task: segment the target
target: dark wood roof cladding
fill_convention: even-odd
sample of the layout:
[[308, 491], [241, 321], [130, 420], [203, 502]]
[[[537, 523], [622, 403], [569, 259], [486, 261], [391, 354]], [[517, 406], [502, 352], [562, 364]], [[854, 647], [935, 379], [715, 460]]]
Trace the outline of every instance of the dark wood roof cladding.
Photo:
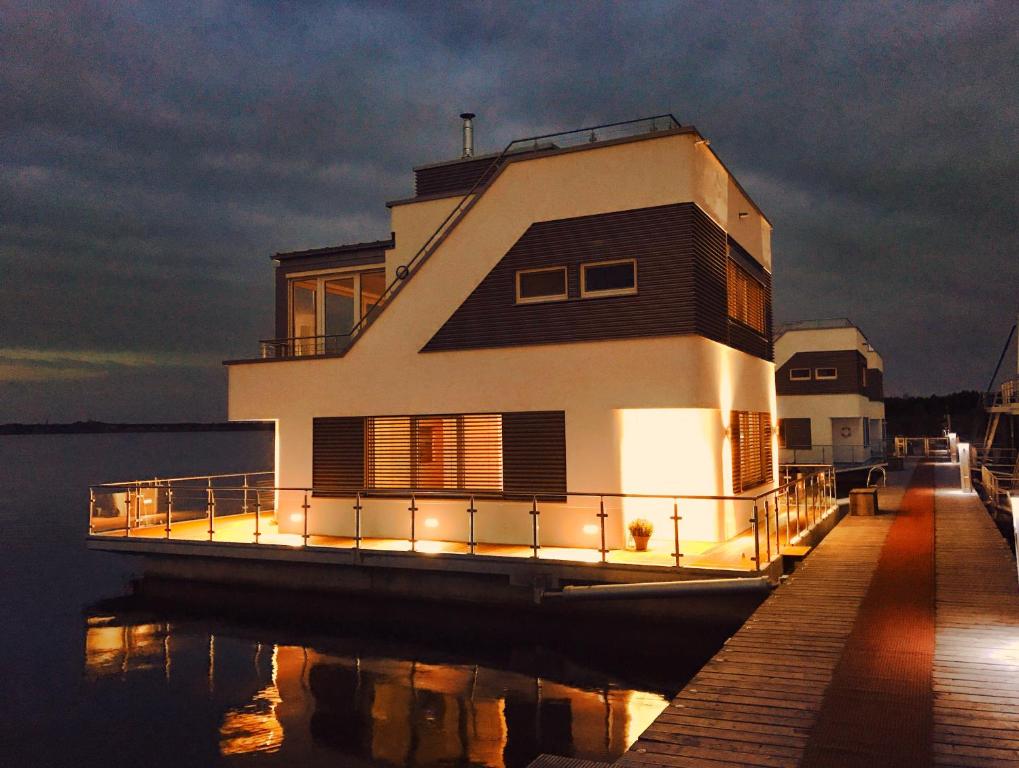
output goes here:
[[[424, 347], [422, 351], [432, 351], [687, 334], [695, 333], [770, 360], [770, 342], [748, 328], [733, 327], [727, 317], [726, 282], [726, 234], [693, 202], [536, 223], [532, 225]], [[590, 262], [630, 258], [637, 260], [637, 295], [591, 298], [580, 298], [580, 264]], [[568, 301], [516, 305], [515, 274], [519, 269], [566, 265]], [[770, 302], [770, 275], [760, 267], [754, 272], [766, 285]]]
[[[865, 357], [858, 350], [839, 350], [835, 351], [816, 351], [796, 353], [776, 371], [776, 392], [780, 395], [849, 394], [866, 395], [863, 380], [866, 363]], [[816, 380], [816, 368], [836, 368], [838, 373], [837, 378], [830, 380]], [[790, 380], [789, 371], [794, 368], [810, 368], [811, 376], [809, 380]]]
[[279, 339], [287, 338], [289, 334], [288, 309], [288, 279], [294, 273], [355, 267], [384, 266], [386, 251], [394, 246], [394, 240], [351, 245], [275, 254], [274, 258], [278, 261], [275, 271], [275, 336]]
[[487, 156], [478, 158], [447, 163], [415, 169], [415, 192], [417, 196], [426, 196], [447, 193], [466, 192], [477, 182], [483, 178], [488, 179], [495, 170], [495, 157]]

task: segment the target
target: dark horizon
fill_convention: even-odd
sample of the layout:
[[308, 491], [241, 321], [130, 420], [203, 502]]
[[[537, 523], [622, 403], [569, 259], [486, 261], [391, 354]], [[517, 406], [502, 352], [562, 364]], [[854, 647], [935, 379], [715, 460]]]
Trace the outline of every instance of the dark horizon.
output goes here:
[[[262, 2], [194, 10], [142, 4], [128, 8], [14, 2], [0, 12], [0, 102], [4, 133], [0, 193], [5, 223], [0, 239], [0, 421], [217, 421], [226, 418], [225, 359], [255, 356], [258, 340], [272, 335], [271, 253], [388, 237], [387, 201], [412, 192], [411, 166], [458, 156], [460, 111], [475, 111], [477, 152], [495, 151], [516, 137], [667, 112], [698, 128], [774, 224], [775, 321], [847, 316], [860, 326], [885, 359], [887, 395], [984, 389], [1015, 317], [1019, 267], [1013, 191], [1019, 165], [1017, 96], [1019, 4], [721, 4], [455, 5], [446, 13], [399, 3], [293, 6]], [[1016, 368], [1014, 343], [1003, 372]]]

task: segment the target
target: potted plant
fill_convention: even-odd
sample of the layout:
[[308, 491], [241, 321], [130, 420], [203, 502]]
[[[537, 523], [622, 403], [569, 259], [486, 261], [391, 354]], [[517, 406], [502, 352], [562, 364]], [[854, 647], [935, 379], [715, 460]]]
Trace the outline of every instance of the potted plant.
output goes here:
[[646, 551], [648, 547], [648, 542], [653, 532], [654, 527], [652, 522], [643, 518], [638, 518], [631, 521], [628, 526], [628, 530], [634, 541], [636, 551]]

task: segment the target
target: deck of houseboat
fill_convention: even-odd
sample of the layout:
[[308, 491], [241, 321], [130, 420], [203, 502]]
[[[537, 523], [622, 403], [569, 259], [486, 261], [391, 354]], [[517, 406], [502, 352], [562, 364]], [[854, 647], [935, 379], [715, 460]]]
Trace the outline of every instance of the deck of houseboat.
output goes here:
[[[287, 548], [379, 552], [417, 553], [423, 555], [459, 555], [480, 558], [506, 558], [596, 564], [603, 561], [599, 548], [587, 547], [539, 546], [536, 551], [528, 545], [477, 542], [473, 547], [467, 542], [421, 539], [363, 537], [358, 541], [351, 537], [310, 534], [306, 542], [302, 534], [280, 532], [273, 513], [261, 513], [256, 539], [255, 514], [247, 513], [216, 518], [211, 537], [207, 519], [196, 519], [174, 522], [168, 532], [163, 524], [131, 528], [128, 534], [121, 518], [107, 519], [107, 530], [93, 532], [91, 540], [128, 539], [139, 542], [180, 542], [233, 544]], [[681, 544], [681, 562], [683, 567], [726, 571], [753, 571], [755, 552], [753, 530], [749, 529], [723, 542], [683, 540]], [[807, 529], [816, 514], [831, 514], [834, 510], [830, 505], [823, 508], [810, 506], [801, 507], [799, 518], [780, 519], [777, 524], [778, 554], [797, 557], [810, 548], [798, 543], [782, 543], [788, 541], [800, 541], [799, 534]], [[609, 564], [671, 569], [676, 565], [672, 550], [651, 548], [645, 552], [632, 549], [610, 549], [605, 552], [605, 562]]]

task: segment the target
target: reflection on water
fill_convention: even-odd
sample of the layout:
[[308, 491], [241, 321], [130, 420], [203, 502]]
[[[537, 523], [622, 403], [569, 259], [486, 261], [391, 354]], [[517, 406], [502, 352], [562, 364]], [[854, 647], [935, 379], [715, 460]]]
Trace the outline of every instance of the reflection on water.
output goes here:
[[199, 624], [183, 622], [133, 623], [108, 614], [88, 617], [85, 635], [85, 671], [89, 680], [124, 680], [136, 676], [162, 681], [166, 686], [207, 687], [208, 696], [219, 699], [218, 683], [228, 688], [218, 732], [218, 750], [223, 757], [258, 757], [304, 762], [316, 755], [348, 756], [398, 766], [475, 765], [496, 768], [522, 766], [543, 752], [607, 761], [621, 755], [667, 704], [663, 696], [608, 684], [596, 687], [472, 663], [430, 663], [412, 657], [379, 656], [349, 647], [333, 653], [295, 645], [270, 645], [207, 634]]

